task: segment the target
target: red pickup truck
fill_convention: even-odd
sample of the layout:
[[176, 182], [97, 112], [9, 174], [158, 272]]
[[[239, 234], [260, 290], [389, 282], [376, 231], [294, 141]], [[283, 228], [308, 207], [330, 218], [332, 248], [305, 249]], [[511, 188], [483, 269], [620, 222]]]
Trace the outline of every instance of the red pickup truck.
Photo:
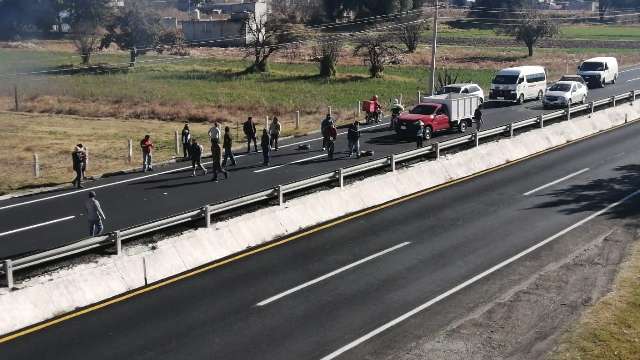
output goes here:
[[464, 133], [469, 126], [471, 126], [473, 115], [479, 104], [478, 98], [474, 96], [461, 96], [446, 95], [426, 98], [407, 113], [401, 114], [395, 125], [395, 130], [398, 135], [403, 136], [413, 137], [417, 136], [418, 130], [417, 121], [423, 122], [424, 128], [423, 138], [426, 140], [430, 139], [434, 133], [447, 130], [454, 129]]

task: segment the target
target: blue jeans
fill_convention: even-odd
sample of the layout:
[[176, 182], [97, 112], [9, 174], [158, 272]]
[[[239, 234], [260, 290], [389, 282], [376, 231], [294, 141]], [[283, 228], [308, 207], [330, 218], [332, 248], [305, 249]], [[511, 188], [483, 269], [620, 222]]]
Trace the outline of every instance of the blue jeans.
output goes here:
[[89, 220], [89, 235], [92, 236], [97, 236], [101, 234], [103, 230], [103, 225], [101, 219], [96, 219], [98, 220]]
[[150, 153], [144, 153], [143, 151], [143, 171], [152, 170], [152, 154]]
[[356, 141], [349, 140], [349, 156], [353, 156], [354, 154], [358, 157], [360, 157], [360, 147], [359, 140], [354, 140]]

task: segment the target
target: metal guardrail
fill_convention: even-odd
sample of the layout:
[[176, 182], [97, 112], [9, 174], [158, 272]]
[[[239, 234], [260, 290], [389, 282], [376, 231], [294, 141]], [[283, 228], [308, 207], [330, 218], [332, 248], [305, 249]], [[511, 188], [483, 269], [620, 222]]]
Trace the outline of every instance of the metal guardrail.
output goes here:
[[570, 119], [571, 114], [589, 110], [593, 113], [596, 107], [607, 105], [615, 106], [617, 101], [629, 99], [635, 102], [637, 90], [629, 92], [584, 104], [553, 112], [490, 129], [461, 136], [417, 149], [407, 151], [335, 171], [286, 184], [217, 204], [207, 205], [200, 209], [186, 212], [181, 214], [117, 231], [108, 235], [89, 238], [67, 245], [20, 258], [4, 260], [2, 271], [6, 279], [6, 283], [9, 288], [13, 288], [13, 272], [37, 266], [42, 264], [101, 247], [110, 246], [115, 246], [117, 255], [121, 253], [122, 241], [166, 228], [189, 222], [205, 219], [206, 227], [210, 226], [210, 216], [276, 198], [281, 206], [284, 202], [284, 195], [330, 183], [338, 180], [340, 187], [344, 187], [344, 178], [390, 166], [394, 172], [397, 163], [421, 157], [435, 153], [435, 158], [439, 157], [440, 150], [446, 149], [473, 142], [478, 147], [480, 139], [491, 137], [506, 133], [513, 138], [514, 130], [536, 125], [543, 128], [545, 121], [559, 119]]

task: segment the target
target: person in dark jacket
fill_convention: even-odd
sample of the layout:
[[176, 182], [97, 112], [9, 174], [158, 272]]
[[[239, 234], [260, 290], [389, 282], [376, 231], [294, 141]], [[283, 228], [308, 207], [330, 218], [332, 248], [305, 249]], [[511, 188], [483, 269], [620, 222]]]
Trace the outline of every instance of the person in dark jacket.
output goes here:
[[236, 166], [235, 156], [232, 150], [233, 140], [230, 132], [230, 128], [227, 126], [224, 133], [223, 142], [224, 158], [222, 163], [222, 167], [226, 168], [227, 160], [231, 159], [231, 165]]
[[349, 127], [347, 135], [348, 143], [349, 157], [351, 157], [355, 154], [360, 159], [360, 146], [359, 142], [360, 134], [359, 125], [359, 121], [356, 121]]
[[328, 135], [328, 131], [330, 127], [334, 122], [330, 114], [327, 114], [325, 118], [325, 119], [322, 120], [321, 125], [321, 132], [323, 139], [323, 145], [322, 150], [324, 151], [327, 149], [329, 137]]
[[183, 151], [184, 157], [185, 159], [190, 158], [189, 151], [192, 145], [191, 142], [191, 135], [189, 125], [188, 123], [185, 123], [181, 135], [181, 140], [183, 147]]
[[263, 129], [263, 133], [261, 139], [261, 146], [263, 154], [263, 165], [265, 166], [269, 166], [270, 162], [270, 150], [271, 152], [270, 143], [270, 139], [269, 134], [267, 128]]
[[73, 169], [77, 175], [72, 182], [73, 186], [78, 188], [82, 188], [81, 182], [84, 177], [85, 162], [86, 156], [83, 145], [81, 144], [77, 144], [72, 154]]
[[226, 180], [228, 177], [228, 173], [222, 166], [222, 153], [221, 148], [219, 143], [212, 143], [211, 147], [212, 153], [212, 166], [213, 176], [212, 181], [218, 181], [218, 172], [222, 172]]
[[271, 147], [275, 150], [273, 151], [278, 151], [279, 149], [278, 142], [282, 128], [281, 124], [276, 116], [274, 116], [272, 121], [269, 127], [269, 130], [271, 142]]
[[417, 129], [416, 138], [416, 146], [417, 148], [421, 148], [423, 147], [424, 135], [424, 125], [422, 121], [416, 121], [415, 125]]
[[257, 130], [255, 124], [252, 119], [252, 117], [249, 117], [247, 121], [243, 124], [243, 131], [247, 139], [247, 153], [249, 153], [251, 148], [251, 142], [253, 141], [254, 145], [254, 149], [257, 154], [258, 151], [256, 134], [257, 136]]
[[192, 177], [195, 177], [197, 168], [200, 168], [203, 172], [203, 176], [207, 175], [207, 170], [201, 163], [203, 151], [203, 146], [197, 143], [197, 139], [193, 138], [192, 137], [189, 152], [192, 163]]
[[334, 156], [335, 148], [335, 142], [337, 138], [337, 130], [334, 123], [333, 124], [332, 122], [327, 131], [327, 146], [328, 156], [329, 160], [333, 160]]
[[478, 106], [474, 113], [474, 120], [476, 124], [476, 131], [480, 131], [481, 128], [483, 124], [483, 121], [482, 116], [483, 118], [482, 109], [481, 111], [482, 104]]

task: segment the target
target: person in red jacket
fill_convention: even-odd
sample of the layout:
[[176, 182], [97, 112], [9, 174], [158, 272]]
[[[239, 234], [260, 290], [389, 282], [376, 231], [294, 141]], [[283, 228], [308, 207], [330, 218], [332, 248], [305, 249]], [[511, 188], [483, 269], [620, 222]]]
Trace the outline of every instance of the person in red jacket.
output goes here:
[[327, 131], [328, 139], [328, 147], [327, 145], [328, 156], [329, 160], [333, 160], [334, 156], [335, 146], [335, 142], [337, 138], [337, 131], [336, 127], [334, 123], [332, 123], [328, 129]]
[[141, 140], [140, 145], [142, 150], [143, 160], [143, 172], [149, 171], [153, 171], [152, 162], [152, 154], [154, 146], [151, 140], [150, 135], [145, 135], [144, 139]]

